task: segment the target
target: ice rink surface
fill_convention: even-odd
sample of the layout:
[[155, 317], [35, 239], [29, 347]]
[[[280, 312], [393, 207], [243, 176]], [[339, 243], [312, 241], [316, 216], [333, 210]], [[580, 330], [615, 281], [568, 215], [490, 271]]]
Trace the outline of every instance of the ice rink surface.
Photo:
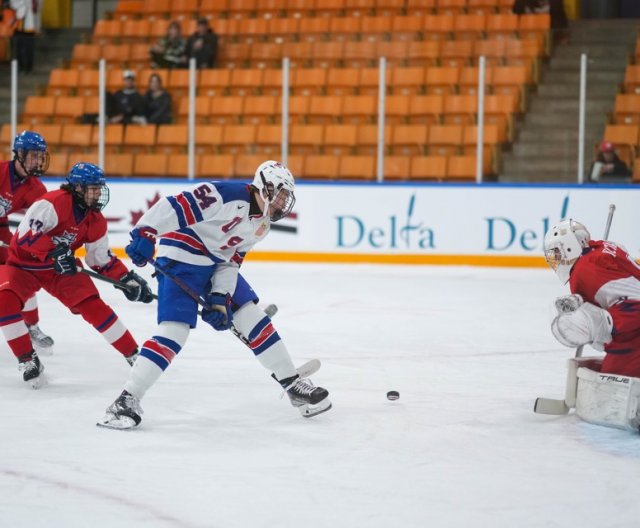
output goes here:
[[[0, 347], [0, 526], [4, 528], [198, 527], [439, 528], [639, 527], [640, 523], [640, 438], [632, 433], [585, 424], [575, 416], [545, 417], [531, 412], [536, 396], [563, 397], [566, 360], [574, 352], [555, 343], [549, 329], [552, 299], [566, 292], [550, 270], [382, 266], [301, 265], [247, 262], [243, 271], [265, 303], [276, 302], [280, 310], [273, 321], [298, 364], [315, 357], [324, 364], [313, 380], [329, 389], [334, 409], [313, 419], [302, 419], [248, 350], [231, 335], [200, 324], [181, 353], [143, 401], [144, 419], [139, 429], [125, 432], [100, 429], [94, 425], [121, 390], [129, 367], [84, 320], [70, 314], [45, 292], [40, 294], [41, 327], [56, 339], [55, 355], [43, 358], [50, 384], [37, 392], [25, 386], [4, 339]], [[108, 285], [99, 289], [141, 343], [155, 331], [155, 305], [132, 304]], [[387, 401], [385, 394], [393, 388], [401, 393], [398, 402]]]

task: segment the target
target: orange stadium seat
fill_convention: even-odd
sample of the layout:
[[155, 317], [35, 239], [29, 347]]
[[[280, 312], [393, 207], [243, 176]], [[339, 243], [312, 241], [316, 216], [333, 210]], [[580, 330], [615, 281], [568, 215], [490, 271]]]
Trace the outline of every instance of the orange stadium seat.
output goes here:
[[550, 30], [551, 26], [550, 14], [526, 14], [520, 16], [519, 19], [518, 31], [521, 38], [527, 38], [533, 35], [533, 37], [547, 34]]
[[408, 121], [411, 123], [436, 124], [441, 122], [441, 117], [444, 111], [444, 96], [440, 95], [421, 95], [417, 96], [411, 96], [409, 100], [409, 110]]
[[360, 75], [361, 69], [355, 68], [331, 68], [327, 70], [326, 93], [329, 95], [338, 95], [336, 96], [355, 94], [360, 86]]
[[633, 170], [632, 181], [634, 183], [640, 183], [640, 158], [636, 158], [634, 164]]
[[200, 157], [199, 164], [198, 177], [204, 178], [221, 179], [227, 179], [234, 176], [235, 156], [226, 154], [221, 155], [215, 154], [208, 154]]
[[[409, 111], [410, 99], [403, 95], [391, 95], [385, 97], [385, 122], [391, 124], [403, 123], [406, 122]], [[375, 117], [377, 121], [377, 111]]]
[[50, 163], [48, 169], [46, 173], [47, 176], [66, 176], [70, 168], [68, 161], [69, 155], [67, 152], [58, 152], [51, 155], [50, 158]]
[[267, 34], [269, 39], [277, 43], [281, 43], [285, 41], [290, 41], [296, 39], [300, 29], [301, 19], [292, 17], [284, 18], [279, 18], [273, 17], [268, 19], [268, 30]]
[[304, 18], [309, 16], [313, 14], [313, 10], [315, 5], [315, 0], [289, 0], [287, 3], [286, 12], [285, 10], [287, 16], [297, 18]]
[[435, 66], [439, 64], [441, 53], [441, 47], [442, 43], [438, 41], [428, 41], [408, 42], [407, 59], [407, 65], [412, 66]]
[[467, 181], [471, 180], [475, 180], [476, 174], [476, 156], [450, 156], [447, 161], [447, 180], [463, 180]]
[[423, 18], [422, 33], [425, 40], [434, 40], [438, 41], [449, 40], [452, 36], [454, 28], [455, 19], [456, 18], [448, 15], [439, 14], [435, 15], [428, 15]]
[[640, 124], [640, 94], [618, 94], [615, 99], [614, 112], [613, 116], [615, 124]]
[[326, 125], [324, 133], [324, 152], [328, 154], [341, 155], [352, 153], [357, 143], [357, 125]]
[[76, 44], [73, 49], [71, 60], [71, 68], [95, 68], [101, 56], [101, 46], [97, 44]]
[[[179, 98], [188, 95], [189, 91], [190, 77], [190, 71], [182, 69], [169, 70], [168, 82], [165, 85], [163, 81], [164, 87], [171, 93], [172, 97]], [[198, 76], [196, 71], [196, 84], [198, 81]]]
[[361, 25], [362, 17], [345, 16], [347, 17], [340, 17], [330, 18], [329, 31], [332, 41], [339, 41], [352, 40], [356, 39], [361, 29]]
[[408, 180], [410, 173], [411, 158], [404, 156], [384, 156], [384, 176], [385, 180]]
[[444, 98], [444, 106], [443, 121], [447, 124], [474, 124], [476, 119], [477, 107], [477, 97], [473, 95], [446, 95]]
[[299, 68], [292, 71], [291, 82], [292, 93], [299, 95], [321, 95], [327, 82], [328, 72], [326, 68]]
[[59, 144], [69, 150], [88, 149], [91, 145], [92, 125], [80, 124], [65, 124], [62, 128], [61, 138]]
[[342, 65], [345, 54], [345, 45], [354, 43], [347, 43], [339, 41], [335, 42], [331, 41], [318, 41], [313, 43], [313, 50], [312, 55], [306, 55], [312, 59], [313, 66], [325, 68]]
[[409, 67], [407, 68], [393, 68], [389, 70], [390, 78], [390, 83], [389, 83], [394, 94], [403, 95], [408, 95], [417, 94], [423, 92], [424, 90], [426, 74], [427, 69], [422, 67]]
[[380, 41], [389, 40], [392, 28], [392, 17], [386, 16], [367, 16], [362, 18], [362, 23], [360, 31], [362, 40], [375, 41]]
[[376, 173], [376, 157], [372, 156], [341, 156], [339, 159], [338, 177], [345, 179], [371, 180], [375, 179]]
[[499, 12], [502, 13], [512, 13], [513, 6], [514, 2], [514, 0], [498, 0], [498, 4]]
[[265, 95], [267, 96], [246, 96], [244, 99], [243, 123], [258, 124], [265, 123], [277, 119], [278, 107], [278, 98], [275, 96]]
[[199, 95], [207, 96], [211, 97], [223, 95], [225, 93], [227, 93], [231, 78], [231, 70], [227, 69], [205, 69], [201, 71], [200, 82], [198, 86]]
[[405, 0], [376, 0], [376, 13], [379, 15], [390, 16], [394, 16], [399, 13], [403, 12], [405, 9]]
[[396, 125], [393, 130], [391, 145], [392, 150], [394, 155], [412, 156], [425, 154], [426, 147], [428, 136], [428, 125], [412, 124], [414, 125]]
[[[150, 25], [150, 29], [146, 36], [152, 41], [155, 41], [163, 37], [167, 34], [169, 25], [171, 24], [172, 20], [166, 19], [157, 19]], [[147, 49], [150, 47], [147, 43]]]
[[[378, 91], [380, 74], [380, 70], [378, 66], [374, 67], [364, 68], [354, 68], [350, 70], [359, 70], [359, 82], [358, 93], [361, 95], [378, 95]], [[388, 71], [385, 78], [386, 82], [385, 87], [388, 86]]]
[[78, 87], [79, 70], [52, 69], [50, 74], [47, 89], [47, 95], [57, 96], [64, 95], [73, 95]]
[[374, 123], [377, 117], [377, 110], [378, 102], [376, 97], [371, 95], [347, 95], [342, 98], [342, 110], [343, 122], [347, 123], [358, 124]]
[[146, 0], [142, 6], [141, 13], [145, 16], [150, 19], [157, 18], [166, 18], [170, 11], [171, 4], [171, 0]]
[[407, 13], [414, 15], [418, 15], [423, 16], [433, 13], [436, 8], [437, 0], [406, 0], [406, 7]]
[[324, 40], [329, 35], [330, 25], [330, 19], [325, 17], [304, 17], [299, 19], [299, 32], [301, 40], [309, 42], [314, 42]]
[[624, 85], [625, 92], [630, 93], [640, 93], [640, 64], [626, 66], [627, 67], [625, 72]]
[[208, 18], [216, 17], [214, 18], [219, 18], [222, 14], [226, 14], [228, 7], [229, 0], [201, 0], [200, 5], [199, 12]]
[[141, 126], [133, 125], [128, 125], [125, 129], [123, 146], [126, 151], [132, 153], [149, 152], [151, 148], [155, 145], [156, 133], [156, 126], [152, 125]]
[[[291, 122], [305, 122], [307, 116], [309, 112], [311, 97], [303, 96], [291, 96], [289, 99], [289, 111]], [[278, 97], [278, 112], [282, 113], [282, 99]]]
[[[207, 96], [196, 96], [195, 101], [195, 119], [197, 124], [203, 124], [207, 122], [213, 114], [211, 111], [211, 105], [214, 100], [217, 106], [218, 101], [223, 101], [227, 99], [226, 97], [213, 100]], [[189, 97], [183, 97], [179, 100], [178, 107], [178, 117], [177, 122], [181, 124], [188, 122], [189, 108]], [[218, 111], [220, 108], [218, 105], [217, 107]], [[224, 106], [222, 103], [220, 106]]]
[[447, 165], [447, 156], [416, 156], [411, 158], [410, 179], [415, 180], [436, 180], [441, 181], [446, 177]]
[[427, 94], [450, 94], [456, 92], [460, 76], [460, 68], [456, 66], [451, 67], [432, 67], [427, 69], [425, 82], [426, 86], [425, 90]]
[[156, 151], [167, 154], [184, 153], [188, 145], [188, 129], [187, 125], [178, 125], [169, 124], [165, 125], [159, 125], [157, 130], [156, 145]]
[[223, 127], [222, 125], [196, 125], [195, 130], [195, 146], [196, 154], [200, 155], [217, 153], [220, 145], [222, 141]]
[[339, 163], [340, 157], [331, 155], [317, 155], [314, 154], [305, 156], [304, 163], [303, 177], [309, 179], [336, 179], [338, 175]]
[[[145, 18], [136, 20], [132, 19], [126, 20], [122, 22], [121, 39], [124, 41], [129, 42], [138, 41], [138, 42], [147, 40], [151, 31], [152, 21], [150, 18]], [[145, 5], [149, 4], [148, 0]]]
[[253, 95], [258, 93], [261, 86], [264, 73], [263, 69], [234, 69], [231, 73], [231, 78], [229, 86], [229, 90], [232, 95], [238, 95], [242, 96], [247, 95]]
[[239, 122], [243, 113], [244, 99], [242, 96], [228, 96], [211, 100], [211, 107], [208, 113], [210, 121], [213, 123], [222, 124], [230, 124]]
[[256, 168], [265, 160], [261, 155], [249, 154], [242, 154], [235, 157], [234, 172], [234, 177], [242, 179], [253, 179]]
[[308, 118], [309, 122], [316, 123], [321, 123], [338, 122], [341, 118], [343, 114], [343, 98], [338, 96], [311, 96], [309, 105]]
[[170, 3], [170, 18], [173, 19], [183, 17], [190, 17], [192, 18], [198, 14], [200, 6], [199, 5], [199, 0], [172, 0]]
[[56, 98], [52, 96], [28, 96], [25, 103], [22, 121], [29, 124], [30, 126], [41, 123], [50, 122], [54, 114], [55, 104]]
[[[50, 146], [56, 146], [61, 144], [62, 140], [62, 126], [58, 124], [41, 124], [31, 129], [42, 135]], [[27, 128], [19, 124], [17, 126], [17, 133], [19, 133]], [[12, 138], [7, 142], [12, 144], [14, 138]], [[10, 131], [10, 126], [7, 126], [7, 130]]]
[[228, 68], [241, 68], [246, 67], [250, 59], [251, 49], [251, 44], [245, 43], [239, 43], [235, 44], [228, 44], [220, 48], [218, 60], [219, 67]]
[[283, 43], [283, 50], [282, 48], [283, 57], [289, 58], [291, 67], [305, 67], [309, 66], [311, 62], [311, 58], [314, 54], [313, 50], [315, 43], [313, 42], [302, 41], [300, 42], [287, 42]]
[[255, 141], [257, 129], [256, 125], [246, 125], [248, 124], [238, 125], [233, 124], [231, 125], [225, 125], [223, 131], [223, 137], [220, 145], [222, 153], [234, 154], [249, 153]]
[[632, 154], [639, 143], [640, 138], [638, 125], [614, 125], [606, 125], [603, 139], [612, 143], [616, 146], [616, 149], [621, 158], [628, 161], [632, 158]]
[[267, 125], [258, 125], [257, 130], [255, 144], [256, 153], [260, 153], [266, 156], [279, 159], [281, 156], [282, 134], [282, 129], [281, 125], [265, 124]]
[[376, 43], [376, 52], [374, 60], [376, 67], [381, 57], [384, 57], [390, 66], [402, 66], [406, 64], [409, 46], [409, 41], [381, 41]]
[[446, 41], [442, 43], [440, 55], [440, 59], [443, 66], [463, 66], [470, 63], [473, 53], [474, 41]]
[[255, 43], [251, 46], [250, 57], [250, 67], [262, 69], [271, 68], [276, 68], [281, 67], [283, 55], [283, 47], [282, 43], [266, 42], [261, 43]]
[[324, 127], [320, 124], [307, 125], [295, 124], [291, 126], [289, 137], [289, 144], [290, 152], [296, 154], [302, 154], [319, 153], [324, 140]]
[[461, 13], [465, 12], [467, 0], [437, 0], [437, 12], [439, 13], [455, 15]]
[[139, 153], [135, 155], [133, 167], [133, 176], [153, 177], [166, 176], [168, 156], [165, 154], [159, 154]]
[[281, 96], [282, 92], [282, 68], [278, 69], [265, 69], [264, 72], [263, 83], [261, 89], [261, 93], [264, 95], [270, 95]]
[[323, 17], [329, 17], [342, 16], [345, 14], [345, 10], [347, 1], [345, 0], [322, 0], [322, 2], [316, 2], [315, 9], [316, 16]]
[[468, 0], [467, 8], [467, 12], [472, 14], [477, 13], [491, 14], [496, 12], [498, 8], [498, 0]]
[[[357, 134], [356, 153], [363, 155], [374, 155], [377, 153], [378, 145], [378, 135], [379, 129], [377, 125], [357, 125]], [[386, 126], [384, 132], [384, 146], [390, 145], [393, 128], [392, 126]]]
[[485, 14], [475, 14], [457, 15], [455, 18], [453, 30], [454, 38], [460, 40], [474, 40], [483, 36], [486, 28], [487, 21]]
[[365, 17], [371, 15], [375, 11], [376, 5], [376, 0], [346, 0], [345, 11], [348, 16]]
[[[464, 67], [460, 69], [460, 76], [458, 88], [460, 94], [469, 95], [476, 95], [478, 91], [479, 79], [479, 68], [474, 66], [469, 67]], [[485, 69], [485, 94], [489, 93], [488, 88], [492, 81], [494, 68], [487, 66]]]
[[398, 16], [389, 17], [387, 18], [392, 18], [391, 34], [394, 40], [405, 41], [409, 41], [418, 40], [422, 37], [423, 17], [419, 16], [410, 16], [396, 15]]
[[487, 22], [486, 31], [489, 37], [489, 38], [504, 37], [512, 37], [516, 35], [518, 29], [519, 19], [518, 15], [508, 13], [510, 14], [499, 13], [501, 14], [490, 14], [487, 18]]
[[129, 59], [131, 46], [128, 44], [108, 44], [101, 47], [101, 57], [109, 64], [115, 64], [119, 67], [125, 66]]
[[99, 70], [85, 69], [77, 71], [78, 75], [76, 85], [77, 94], [81, 96], [97, 96], [99, 89]]
[[234, 0], [229, 3], [229, 7], [228, 11], [229, 17], [234, 18], [242, 19], [243, 18], [253, 18], [258, 4], [258, 0]]
[[[168, 156], [166, 170], [166, 175], [170, 177], [183, 178], [189, 174], [188, 159], [188, 154], [173, 154]], [[195, 163], [194, 171], [196, 178], [198, 175], [198, 161], [196, 158]]]
[[[379, 56], [378, 51], [378, 43], [369, 41], [348, 41], [344, 43], [344, 65], [347, 67], [364, 67], [377, 65]], [[398, 43], [403, 47], [405, 43]]]
[[428, 146], [429, 154], [436, 155], [452, 155], [458, 153], [462, 144], [463, 134], [463, 127], [459, 125], [433, 125], [429, 127], [428, 136]]
[[268, 30], [268, 20], [264, 18], [243, 18], [238, 21], [236, 37], [240, 42], [245, 42], [249, 43], [265, 41]]
[[[109, 124], [105, 126], [105, 134], [104, 138], [105, 142], [105, 147], [108, 152], [118, 152], [122, 147], [124, 143], [124, 125], [120, 124]], [[99, 126], [94, 126], [91, 141], [92, 146], [98, 146]]]

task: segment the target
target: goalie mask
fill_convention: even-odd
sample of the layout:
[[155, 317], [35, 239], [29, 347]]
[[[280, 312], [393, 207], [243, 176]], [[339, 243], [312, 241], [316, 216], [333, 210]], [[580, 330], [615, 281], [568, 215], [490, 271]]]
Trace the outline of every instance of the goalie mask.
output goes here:
[[15, 137], [13, 145], [14, 161], [19, 164], [23, 171], [29, 176], [34, 176], [38, 177], [43, 175], [49, 167], [50, 158], [46, 141], [40, 134], [30, 131], [23, 131]]
[[275, 222], [287, 216], [291, 211], [295, 203], [295, 182], [292, 174], [287, 167], [279, 162], [270, 160], [263, 163], [257, 168], [252, 185], [259, 193], [264, 202], [263, 216], [269, 216], [271, 222]]
[[586, 227], [582, 224], [572, 219], [562, 221], [550, 229], [546, 234], [544, 240], [544, 250], [546, 262], [555, 272], [563, 284], [567, 283], [569, 279], [571, 269], [575, 263], [582, 254], [583, 249], [587, 248], [591, 237]]

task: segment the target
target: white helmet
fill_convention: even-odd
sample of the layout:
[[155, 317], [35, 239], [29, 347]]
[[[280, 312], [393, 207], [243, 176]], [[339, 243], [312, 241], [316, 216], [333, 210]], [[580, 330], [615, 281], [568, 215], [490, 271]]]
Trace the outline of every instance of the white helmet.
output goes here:
[[549, 230], [546, 234], [544, 240], [544, 248], [545, 258], [550, 267], [554, 270], [563, 284], [568, 282], [571, 269], [575, 263], [582, 254], [583, 249], [587, 248], [591, 238], [587, 229], [583, 224], [572, 219], [563, 220]]
[[257, 189], [265, 203], [263, 213], [264, 216], [268, 216], [272, 222], [276, 222], [290, 213], [295, 203], [295, 183], [293, 175], [285, 165], [277, 161], [270, 160], [262, 163], [256, 170], [252, 185]]

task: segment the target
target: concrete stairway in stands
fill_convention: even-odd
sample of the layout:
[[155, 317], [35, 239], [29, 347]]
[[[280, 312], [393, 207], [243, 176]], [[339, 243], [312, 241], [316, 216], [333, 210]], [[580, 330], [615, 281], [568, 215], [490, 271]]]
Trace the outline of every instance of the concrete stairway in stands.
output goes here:
[[[19, 103], [18, 114], [19, 120], [26, 97], [30, 95], [38, 95], [39, 88], [47, 86], [50, 70], [62, 66], [64, 61], [70, 58], [74, 45], [82, 40], [84, 34], [90, 30], [74, 29], [55, 30], [49, 29], [36, 39], [36, 47], [33, 72], [19, 75], [18, 94]], [[10, 123], [11, 94], [10, 87], [11, 80], [9, 63], [1, 63], [0, 68], [0, 123]]]
[[556, 47], [548, 64], [543, 66], [541, 82], [532, 97], [530, 107], [522, 123], [518, 125], [517, 137], [510, 152], [504, 153], [502, 170], [498, 180], [502, 182], [577, 182], [580, 67], [580, 57], [582, 53], [588, 54], [587, 75], [587, 94], [585, 138], [585, 172], [590, 168], [594, 153], [594, 146], [602, 137], [608, 115], [613, 109], [616, 93], [624, 78], [624, 73], [635, 44], [638, 26], [636, 20], [609, 19], [605, 20], [583, 20], [572, 22], [570, 42]]

